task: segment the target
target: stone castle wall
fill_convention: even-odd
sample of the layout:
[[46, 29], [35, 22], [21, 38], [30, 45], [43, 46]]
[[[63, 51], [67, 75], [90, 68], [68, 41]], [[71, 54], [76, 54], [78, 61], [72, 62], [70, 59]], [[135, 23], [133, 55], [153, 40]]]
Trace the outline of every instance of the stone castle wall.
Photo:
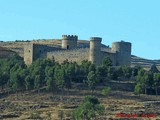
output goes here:
[[78, 49], [63, 50], [49, 52], [47, 53], [47, 57], [48, 59], [52, 59], [54, 56], [55, 61], [59, 61], [57, 62], [61, 63], [65, 60], [67, 60], [71, 62], [72, 60], [72, 62], [74, 61], [78, 63], [81, 63], [81, 61], [86, 60], [88, 60], [89, 56], [89, 48], [80, 48]]
[[39, 58], [46, 58], [47, 56], [47, 52], [48, 52], [60, 49], [61, 48], [57, 48], [45, 45], [39, 44], [28, 44], [24, 46], [24, 60], [27, 65], [31, 64], [33, 61]]
[[117, 59], [116, 57], [117, 61], [117, 65], [131, 65], [131, 43], [122, 41], [120, 42], [113, 42], [112, 45], [112, 52], [118, 53], [117, 54]]
[[74, 62], [80, 63], [84, 60], [88, 60], [92, 62], [93, 64], [100, 65], [102, 62], [104, 58], [108, 56], [112, 61], [112, 64], [115, 66], [119, 65], [121, 66], [126, 65], [130, 66], [131, 64], [131, 43], [122, 41], [118, 42], [114, 42], [112, 45], [112, 47], [106, 46], [107, 47], [102, 47], [101, 40], [102, 42], [102, 38], [96, 37], [91, 37], [90, 40], [90, 44], [88, 47], [84, 48], [78, 48], [81, 46], [77, 46], [77, 44], [78, 36], [68, 35], [63, 35], [62, 38], [61, 45], [62, 45], [60, 49], [60, 47], [44, 45], [42, 44], [29, 44], [24, 47], [24, 60], [27, 65], [31, 64], [33, 61], [39, 58], [44, 58], [53, 59], [53, 58], [60, 63], [61, 63], [66, 60]]
[[[52, 59], [54, 56], [55, 61], [59, 61], [57, 62], [61, 63], [65, 60], [67, 60], [71, 62], [71, 61], [74, 62], [74, 61], [78, 63], [82, 63], [80, 62], [84, 60], [89, 60], [89, 52], [90, 54], [89, 48], [80, 48], [78, 49], [64, 50], [60, 50], [49, 52], [47, 52], [47, 57], [48, 59]], [[105, 57], [109, 57], [112, 61], [112, 64], [115, 65], [116, 65], [116, 53], [112, 53], [101, 51], [101, 58], [97, 58], [95, 59], [100, 59], [100, 62], [102, 62]]]
[[102, 57], [101, 61], [102, 59], [101, 63], [105, 57], [109, 57], [111, 59], [113, 67], [114, 66], [118, 65], [117, 64], [117, 57], [116, 53], [113, 53], [101, 51], [102, 53], [101, 52], [102, 56]]

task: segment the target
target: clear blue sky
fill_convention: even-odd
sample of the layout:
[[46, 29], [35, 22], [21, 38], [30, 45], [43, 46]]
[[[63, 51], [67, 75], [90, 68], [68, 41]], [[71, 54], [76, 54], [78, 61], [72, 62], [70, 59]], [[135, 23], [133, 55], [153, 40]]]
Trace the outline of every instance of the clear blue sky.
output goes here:
[[0, 40], [8, 41], [21, 40], [27, 40], [49, 38], [61, 38], [61, 34], [75, 34], [79, 36], [79, 39], [89, 39], [89, 37], [99, 36], [103, 38], [103, 43], [111, 46], [111, 42], [122, 40], [132, 42], [132, 54], [145, 58], [152, 59], [160, 59], [160, 0], [0, 0]]

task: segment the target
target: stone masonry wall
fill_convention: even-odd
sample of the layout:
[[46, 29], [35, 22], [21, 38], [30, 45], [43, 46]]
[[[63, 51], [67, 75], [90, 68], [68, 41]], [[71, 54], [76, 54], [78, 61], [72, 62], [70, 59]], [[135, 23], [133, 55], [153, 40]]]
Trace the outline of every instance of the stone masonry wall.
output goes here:
[[102, 58], [102, 62], [105, 57], [109, 57], [111, 59], [112, 63], [113, 67], [114, 66], [118, 63], [115, 62], [117, 62], [117, 58], [116, 53], [103, 52], [102, 50], [102, 56], [101, 60]]
[[51, 52], [47, 52], [47, 58], [52, 59], [53, 56], [56, 62], [57, 61], [60, 63], [64, 62], [63, 61], [68, 59], [68, 61], [72, 61], [72, 62], [74, 61], [78, 63], [81, 63], [81, 61], [86, 60], [88, 60], [89, 56], [89, 48], [80, 48], [78, 49], [64, 50], [55, 51]]

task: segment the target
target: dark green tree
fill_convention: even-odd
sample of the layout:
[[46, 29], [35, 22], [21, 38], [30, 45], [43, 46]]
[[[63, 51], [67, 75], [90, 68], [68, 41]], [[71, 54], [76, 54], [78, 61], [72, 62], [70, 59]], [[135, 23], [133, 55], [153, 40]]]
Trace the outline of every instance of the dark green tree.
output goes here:
[[5, 73], [0, 72], [0, 85], [2, 89], [2, 91], [4, 87], [7, 83], [9, 79], [9, 75], [8, 74], [4, 72]]
[[107, 70], [102, 66], [97, 66], [96, 69], [96, 73], [97, 79], [101, 82], [105, 81], [103, 82], [105, 82], [108, 76], [107, 75]]
[[128, 79], [129, 80], [131, 78], [132, 74], [132, 68], [127, 66], [125, 66], [122, 68], [123, 70], [124, 77]]
[[140, 95], [143, 91], [142, 85], [140, 84], [136, 84], [134, 91], [134, 92], [136, 95]]
[[93, 94], [93, 90], [95, 89], [95, 86], [97, 83], [98, 82], [97, 77], [94, 71], [90, 71], [88, 74], [86, 84], [87, 82], [87, 84], [89, 88], [92, 92]]
[[154, 82], [153, 86], [155, 90], [156, 95], [158, 95], [158, 89], [160, 86], [160, 73], [154, 73], [153, 79], [154, 77]]
[[59, 88], [63, 89], [64, 87], [65, 71], [60, 67], [62, 66], [59, 66], [55, 68], [54, 77], [56, 81], [54, 82], [56, 82], [56, 86]]
[[45, 70], [45, 77], [46, 75], [45, 79], [47, 87], [46, 88], [47, 90], [52, 91], [56, 88], [54, 74], [54, 67], [51, 67], [47, 66]]
[[30, 90], [34, 88], [34, 80], [30, 77], [32, 76], [28, 75], [25, 77], [25, 86], [26, 90]]
[[53, 91], [55, 87], [55, 85], [54, 81], [52, 77], [46, 77], [47, 81], [46, 79], [47, 83], [46, 81], [47, 87], [46, 89], [50, 91]]
[[37, 89], [39, 95], [40, 92], [41, 84], [41, 79], [40, 75], [36, 75], [34, 79], [34, 88]]
[[109, 57], [105, 57], [103, 60], [102, 65], [103, 66], [107, 67], [108, 66], [112, 66], [112, 62], [110, 58]]
[[104, 113], [105, 109], [103, 105], [101, 105], [98, 99], [98, 98], [91, 96], [87, 96], [78, 108], [74, 111], [73, 115], [75, 120], [89, 120], [96, 119], [96, 116], [99, 116], [97, 115], [102, 116]]

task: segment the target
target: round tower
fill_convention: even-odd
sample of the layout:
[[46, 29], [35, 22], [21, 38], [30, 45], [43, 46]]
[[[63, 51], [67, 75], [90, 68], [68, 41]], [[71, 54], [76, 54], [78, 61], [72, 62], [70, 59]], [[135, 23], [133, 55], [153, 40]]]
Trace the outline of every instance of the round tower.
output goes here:
[[62, 35], [62, 48], [65, 49], [72, 49], [77, 47], [77, 44], [78, 36], [74, 35]]
[[101, 63], [101, 44], [102, 38], [98, 37], [91, 37], [90, 40], [90, 46], [89, 61], [90, 61], [94, 64], [96, 65], [100, 65]]
[[112, 45], [112, 52], [115, 52], [117, 56], [116, 57], [116, 65], [120, 65], [125, 66], [123, 65], [130, 66], [131, 64], [131, 43], [130, 42], [126, 42], [123, 41], [119, 42], [113, 42]]

